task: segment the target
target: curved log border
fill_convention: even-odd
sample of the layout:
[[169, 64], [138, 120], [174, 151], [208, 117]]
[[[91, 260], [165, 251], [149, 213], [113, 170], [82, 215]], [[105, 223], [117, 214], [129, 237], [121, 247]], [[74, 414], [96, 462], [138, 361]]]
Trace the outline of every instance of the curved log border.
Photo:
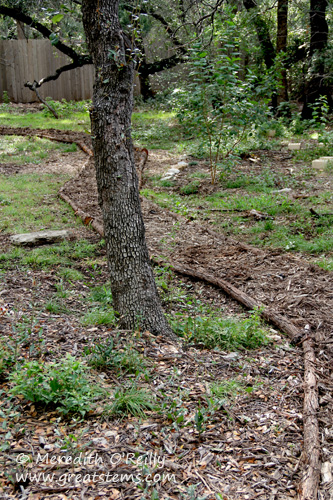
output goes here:
[[[263, 308], [261, 312], [262, 317], [287, 334], [293, 344], [302, 343], [304, 358], [304, 391], [303, 414], [304, 458], [305, 467], [298, 491], [298, 500], [315, 500], [317, 496], [321, 467], [321, 457], [318, 420], [317, 415], [319, 407], [316, 369], [316, 359], [313, 344], [313, 338], [308, 332], [302, 333], [290, 322], [283, 316], [271, 309]], [[206, 273], [189, 268], [175, 262], [168, 262], [173, 270], [180, 274], [204, 281], [219, 288], [246, 307], [250, 309], [263, 307], [263, 305], [226, 281], [215, 277]], [[92, 150], [82, 142], [50, 135], [51, 131], [45, 130], [18, 129], [12, 128], [9, 133], [9, 127], [0, 127], [0, 135], [27, 135], [36, 136], [59, 142], [75, 143], [90, 157], [94, 156]], [[104, 227], [79, 208], [63, 191], [64, 187], [59, 190], [59, 197], [71, 206], [74, 211], [83, 221], [87, 225], [91, 225], [100, 236], [104, 238]], [[148, 157], [148, 151], [143, 148], [144, 155], [139, 165], [139, 183], [142, 184], [142, 172]], [[257, 253], [262, 251], [243, 244], [239, 244], [245, 249]], [[216, 238], [221, 239], [220, 235], [209, 228], [205, 228], [207, 232]], [[166, 263], [152, 257], [152, 261], [159, 265]], [[167, 210], [173, 217], [179, 219], [183, 217], [179, 215]]]

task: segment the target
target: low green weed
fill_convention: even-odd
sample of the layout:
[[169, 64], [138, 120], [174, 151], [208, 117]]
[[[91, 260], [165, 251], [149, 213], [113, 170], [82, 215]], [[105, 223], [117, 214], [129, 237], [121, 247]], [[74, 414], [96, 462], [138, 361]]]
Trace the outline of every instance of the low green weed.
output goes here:
[[259, 347], [268, 343], [268, 339], [264, 328], [261, 323], [259, 311], [255, 310], [248, 319], [239, 320], [228, 318], [220, 318], [212, 315], [195, 317], [178, 315], [178, 318], [172, 320], [172, 324], [174, 331], [185, 339], [189, 343], [203, 346], [207, 348], [213, 348], [217, 347], [225, 350], [238, 349], [254, 349]]
[[85, 354], [87, 357], [87, 361], [89, 365], [98, 370], [112, 369], [117, 370], [123, 373], [137, 374], [146, 369], [144, 361], [142, 357], [136, 349], [131, 344], [127, 344], [123, 347], [115, 347], [113, 338], [109, 338], [107, 341], [94, 344], [92, 347], [85, 347]]
[[79, 271], [73, 268], [65, 267], [59, 269], [58, 274], [63, 278], [68, 281], [80, 281], [84, 279], [84, 275]]
[[102, 285], [104, 286], [98, 286], [91, 290], [89, 298], [91, 300], [94, 302], [98, 302], [104, 305], [107, 305], [112, 304], [112, 294], [110, 286], [106, 287], [108, 286]]
[[321, 259], [314, 262], [318, 265], [318, 266], [327, 271], [333, 271], [333, 259], [331, 258], [325, 258], [325, 257]]
[[55, 315], [64, 314], [68, 314], [69, 312], [68, 308], [65, 306], [63, 302], [60, 298], [56, 297], [47, 302], [45, 306], [45, 309], [52, 314], [57, 314]]
[[91, 409], [97, 397], [102, 394], [99, 387], [92, 384], [89, 378], [87, 368], [84, 364], [68, 354], [62, 362], [47, 363], [40, 361], [31, 361], [23, 365], [16, 371], [11, 374], [9, 378], [11, 385], [10, 394], [14, 396], [20, 396], [29, 401], [46, 405], [55, 405], [58, 411], [65, 414], [70, 413], [79, 413], [83, 416]]
[[199, 192], [200, 185], [200, 181], [196, 180], [194, 180], [181, 188], [180, 190], [182, 194], [187, 195], [195, 194]]
[[239, 394], [246, 390], [243, 384], [236, 380], [227, 380], [223, 381], [214, 383], [210, 386], [210, 390], [213, 396], [220, 400], [224, 400], [233, 399]]
[[96, 307], [84, 315], [82, 319], [81, 318], [81, 322], [84, 326], [97, 325], [116, 325], [117, 321], [114, 310], [110, 308], [104, 309], [106, 308]]
[[6, 343], [8, 344], [5, 345], [1, 340], [0, 343], [0, 379], [4, 377], [7, 371], [13, 367], [17, 360], [17, 354], [16, 350], [12, 348], [11, 344]]

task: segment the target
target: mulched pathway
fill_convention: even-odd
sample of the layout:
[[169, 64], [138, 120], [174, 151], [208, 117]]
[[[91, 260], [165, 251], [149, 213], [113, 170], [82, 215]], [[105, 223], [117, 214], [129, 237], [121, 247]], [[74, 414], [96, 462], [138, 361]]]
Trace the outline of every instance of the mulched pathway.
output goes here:
[[[191, 484], [197, 484], [195, 499], [202, 495], [212, 498], [214, 493], [220, 493], [224, 499], [284, 500], [297, 497], [297, 487], [304, 465], [302, 455], [302, 387], [303, 365], [301, 348], [293, 347], [275, 332], [276, 346], [257, 350], [253, 353], [239, 353], [234, 359], [227, 354], [191, 348], [186, 354], [159, 338], [143, 337], [137, 341], [152, 364], [156, 394], [161, 389], [173, 399], [182, 391], [189, 395], [183, 406], [188, 427], [172, 426], [154, 414], [143, 423], [133, 419], [105, 422], [92, 420], [87, 433], [82, 435], [82, 444], [91, 442], [90, 449], [105, 456], [108, 462], [112, 453], [137, 451], [164, 454], [166, 461], [162, 469], [175, 474], [175, 482], [158, 482], [157, 490], [160, 498], [181, 498]], [[333, 454], [333, 421], [332, 379], [333, 285], [332, 274], [308, 262], [301, 256], [253, 248], [214, 232], [198, 223], [173, 214], [142, 198], [148, 246], [151, 254], [182, 263], [226, 280], [258, 300], [282, 313], [300, 329], [309, 328], [316, 338], [317, 373], [319, 377], [320, 409], [318, 415], [321, 433], [322, 462], [330, 461]], [[209, 392], [209, 383], [237, 377], [253, 389], [251, 394], [238, 396], [232, 404], [219, 410], [200, 437], [192, 422], [199, 403]], [[59, 352], [79, 352], [83, 346], [98, 337], [106, 338], [114, 333], [103, 326], [90, 333], [71, 318], [64, 316], [58, 320], [48, 315], [44, 318], [46, 345], [53, 346], [61, 329], [63, 341], [56, 342]], [[96, 485], [78, 485], [71, 490], [51, 491], [30, 484], [26, 498], [94, 498], [105, 497], [117, 499], [139, 498], [143, 493], [127, 483], [112, 485], [103, 483]], [[67, 182], [62, 191], [82, 210], [102, 224], [93, 165], [89, 160], [78, 176]], [[52, 454], [57, 452], [57, 437], [49, 414], [28, 418], [29, 436], [18, 437], [7, 454], [31, 446], [36, 455], [41, 446], [40, 436], [51, 446]], [[320, 487], [320, 498], [329, 499], [328, 485]], [[11, 494], [5, 487], [2, 498], [20, 498], [19, 493]], [[6, 319], [2, 328], [4, 336], [9, 331], [10, 320]], [[138, 470], [123, 460], [122, 470]], [[29, 302], [28, 286], [23, 300]], [[219, 292], [222, 304], [226, 303], [223, 293]], [[78, 429], [86, 428], [88, 423], [78, 424]], [[119, 471], [119, 463], [112, 470]], [[181, 379], [173, 377], [176, 371]], [[213, 289], [205, 285], [204, 291]]]

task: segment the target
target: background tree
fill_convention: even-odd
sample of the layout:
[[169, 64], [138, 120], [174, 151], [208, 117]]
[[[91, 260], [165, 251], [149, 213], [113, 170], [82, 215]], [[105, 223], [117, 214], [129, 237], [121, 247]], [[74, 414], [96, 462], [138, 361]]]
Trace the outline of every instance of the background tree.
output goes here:
[[302, 113], [302, 118], [311, 118], [313, 106], [318, 101], [321, 96], [326, 96], [330, 110], [332, 110], [333, 106], [331, 94], [331, 90], [328, 83], [328, 76], [325, 71], [325, 65], [326, 50], [328, 46], [328, 24], [326, 18], [326, 10], [328, 6], [328, 0], [310, 0], [310, 9], [309, 13], [310, 27], [309, 67], [309, 77], [305, 85], [304, 102]]
[[282, 55], [281, 64], [282, 64], [281, 71], [281, 75], [280, 86], [278, 90], [277, 101], [277, 105], [279, 105], [283, 102], [288, 102], [288, 92], [287, 73], [286, 69], [284, 65], [285, 55], [287, 51], [288, 23], [288, 0], [278, 0], [277, 13], [277, 30], [276, 51], [277, 55]]

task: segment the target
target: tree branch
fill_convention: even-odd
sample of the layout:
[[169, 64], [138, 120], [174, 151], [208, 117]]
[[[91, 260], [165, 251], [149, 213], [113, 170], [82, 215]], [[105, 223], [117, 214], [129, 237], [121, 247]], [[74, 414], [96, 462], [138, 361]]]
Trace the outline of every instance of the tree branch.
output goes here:
[[[18, 21], [20, 21], [26, 24], [30, 27], [36, 30], [43, 35], [43, 37], [49, 39], [53, 32], [46, 27], [46, 26], [35, 20], [30, 16], [24, 13], [18, 9], [2, 6], [0, 6], [0, 14], [6, 16], [10, 17]], [[59, 40], [57, 43], [55, 43], [56, 48], [69, 57], [74, 60], [79, 58], [81, 56], [74, 49], [66, 45]]]

